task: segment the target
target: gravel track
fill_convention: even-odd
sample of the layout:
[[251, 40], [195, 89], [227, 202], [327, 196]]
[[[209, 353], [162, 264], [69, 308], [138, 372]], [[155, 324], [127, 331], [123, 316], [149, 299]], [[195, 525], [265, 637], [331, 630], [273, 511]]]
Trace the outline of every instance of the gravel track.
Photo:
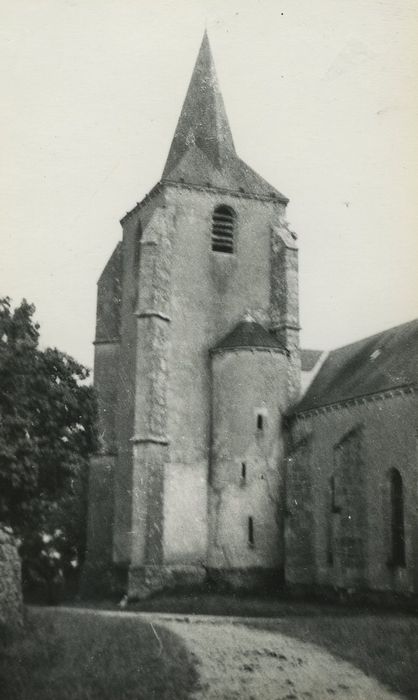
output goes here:
[[197, 660], [200, 684], [192, 700], [330, 700], [334, 698], [341, 700], [393, 700], [401, 697], [387, 690], [379, 683], [348, 663], [336, 659], [328, 653], [310, 644], [301, 642], [278, 633], [251, 629], [235, 622], [193, 620], [190, 616], [187, 622], [178, 620], [169, 622], [159, 619], [158, 624], [163, 624], [179, 635]]
[[154, 625], [164, 626], [181, 637], [196, 662], [199, 676], [198, 687], [190, 700], [402, 700], [402, 696], [391, 692], [378, 682], [347, 662], [337, 659], [319, 647], [278, 633], [248, 627], [238, 618], [130, 612], [123, 612], [61, 607], [54, 610], [89, 615], [134, 617], [150, 624], [158, 638]]

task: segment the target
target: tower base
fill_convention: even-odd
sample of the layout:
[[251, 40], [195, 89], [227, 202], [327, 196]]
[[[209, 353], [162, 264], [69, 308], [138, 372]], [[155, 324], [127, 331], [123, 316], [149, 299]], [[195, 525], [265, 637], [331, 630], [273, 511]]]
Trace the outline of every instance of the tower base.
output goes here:
[[201, 565], [149, 565], [141, 567], [131, 567], [128, 572], [127, 587], [126, 593], [129, 600], [142, 599], [146, 598], [155, 593], [165, 590], [172, 590], [184, 588], [190, 588], [201, 587], [205, 583], [206, 577], [206, 569]]
[[202, 593], [206, 591], [252, 592], [260, 594], [282, 590], [284, 583], [284, 577], [282, 569], [251, 568], [219, 569], [208, 568], [200, 564], [192, 565], [148, 565], [139, 567], [94, 565], [88, 564], [83, 569], [81, 580], [80, 591], [82, 598], [94, 598], [112, 596], [122, 597], [126, 596], [130, 601], [143, 600], [157, 593], [164, 591], [172, 591], [188, 589], [200, 590]]

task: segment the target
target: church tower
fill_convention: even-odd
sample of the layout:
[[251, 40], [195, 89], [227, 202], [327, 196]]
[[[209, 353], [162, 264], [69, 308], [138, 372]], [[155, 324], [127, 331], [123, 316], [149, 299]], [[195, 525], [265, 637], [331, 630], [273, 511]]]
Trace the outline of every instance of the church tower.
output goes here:
[[141, 203], [122, 219], [123, 239], [111, 257], [99, 281], [95, 349], [95, 385], [98, 393], [101, 452], [91, 460], [87, 555], [83, 588], [91, 590], [112, 586], [134, 598], [164, 587], [203, 581], [208, 575], [243, 587], [269, 578], [279, 582], [283, 571], [284, 463], [283, 416], [299, 396], [298, 287], [296, 238], [285, 221], [286, 198], [250, 168], [237, 155], [218, 82], [208, 39], [205, 33], [161, 179]]

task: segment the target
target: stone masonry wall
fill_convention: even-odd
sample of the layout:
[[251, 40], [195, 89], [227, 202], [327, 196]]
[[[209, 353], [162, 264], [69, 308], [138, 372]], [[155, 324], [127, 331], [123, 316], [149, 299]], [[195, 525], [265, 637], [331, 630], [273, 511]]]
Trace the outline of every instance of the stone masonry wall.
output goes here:
[[113, 488], [116, 453], [116, 430], [117, 396], [119, 367], [122, 259], [122, 246], [119, 242], [98, 280], [94, 369], [94, 383], [98, 399], [98, 431], [100, 444], [99, 453], [91, 457], [89, 473], [89, 500], [87, 526], [87, 542], [86, 557], [81, 579], [81, 591], [86, 595], [106, 591], [109, 587], [112, 558], [112, 535], [114, 510], [113, 503], [114, 499]]
[[21, 626], [23, 619], [23, 606], [21, 586], [21, 564], [15, 539], [9, 532], [0, 526], [0, 625], [6, 624], [8, 626], [14, 628]]
[[[213, 397], [213, 411], [211, 476], [209, 510], [209, 532], [208, 563], [211, 569], [263, 569], [276, 570], [277, 579], [283, 568], [283, 439], [281, 428], [282, 415], [287, 406], [286, 381], [288, 359], [285, 353], [251, 349], [216, 353], [212, 357]], [[263, 415], [263, 428], [258, 428], [257, 417]], [[249, 536], [249, 522], [251, 522], [251, 536]]]
[[134, 425], [137, 361], [140, 350], [137, 346], [138, 323], [137, 314], [139, 298], [144, 286], [141, 275], [145, 271], [141, 260], [143, 253], [142, 238], [155, 211], [163, 202], [162, 196], [158, 194], [154, 197], [144, 200], [143, 205], [130, 216], [123, 220], [123, 265], [121, 319], [121, 335], [118, 382], [118, 396], [116, 410], [116, 437], [117, 457], [114, 482], [115, 506], [113, 544], [113, 562], [119, 567], [128, 567], [131, 562], [133, 540], [138, 538], [133, 535], [133, 505], [137, 498], [134, 494], [134, 444], [132, 440], [136, 433]]
[[[390, 591], [400, 593], [418, 592], [418, 522], [416, 500], [418, 484], [417, 453], [417, 398], [412, 388], [407, 392], [396, 391], [308, 412], [298, 415], [292, 429], [293, 443], [298, 444], [310, 435], [310, 448], [303, 459], [295, 453], [292, 468], [297, 477], [296, 483], [288, 478], [288, 498], [298, 501], [298, 508], [293, 510], [290, 519], [293, 546], [287, 541], [286, 577], [289, 582], [297, 582], [307, 551], [312, 551], [313, 567], [307, 583], [340, 588], [366, 588], [373, 591]], [[402, 480], [405, 541], [405, 565], [391, 566], [390, 532], [391, 525], [390, 474], [394, 468], [398, 471]], [[299, 483], [305, 484], [303, 489], [297, 488]]]
[[297, 236], [290, 229], [283, 212], [276, 214], [275, 225], [272, 226], [271, 235], [270, 296], [270, 310], [271, 326], [277, 336], [289, 353], [287, 386], [288, 394], [288, 406], [293, 406], [300, 396], [301, 364], [299, 342], [299, 301]]
[[87, 522], [87, 542], [86, 557], [81, 578], [81, 594], [87, 597], [98, 594], [102, 595], [107, 593], [111, 588], [113, 520], [113, 485], [115, 466], [115, 457], [110, 455], [94, 455], [90, 460], [88, 493], [89, 497], [89, 504]]
[[328, 506], [329, 530], [327, 546], [327, 561], [335, 570], [335, 584], [347, 586], [364, 586], [365, 562], [365, 544], [367, 540], [366, 518], [367, 506], [365, 495], [365, 473], [363, 461], [362, 436], [362, 429], [355, 426], [334, 446], [334, 467], [329, 482], [329, 502]]
[[[175, 209], [175, 228], [172, 235], [171, 328], [168, 360], [167, 427], [170, 440], [170, 461], [166, 468], [164, 503], [164, 554], [166, 564], [179, 566], [185, 564], [199, 566], [207, 561], [207, 553], [213, 533], [208, 530], [207, 512], [211, 435], [212, 378], [209, 350], [249, 312], [268, 323], [270, 300], [270, 251], [271, 225], [282, 205], [271, 201], [262, 201], [225, 193], [166, 187], [167, 202]], [[213, 211], [219, 205], [229, 206], [235, 211], [234, 254], [229, 255], [213, 251], [211, 243]]]
[[286, 515], [285, 538], [285, 579], [288, 584], [304, 585], [315, 583], [315, 560], [313, 546], [313, 516], [312, 487], [310, 470], [311, 450], [311, 435], [298, 435], [299, 442], [294, 445], [288, 458], [286, 468]]
[[172, 250], [170, 236], [173, 230], [173, 213], [168, 206], [156, 207], [143, 233], [141, 244], [140, 267], [139, 273], [140, 283], [136, 313], [137, 321], [137, 351], [136, 355], [134, 435], [132, 441], [134, 445], [132, 504], [132, 537], [131, 567], [163, 564], [163, 535], [164, 531], [163, 512], [164, 470], [168, 459], [167, 412], [168, 350], [170, 339], [171, 264]]

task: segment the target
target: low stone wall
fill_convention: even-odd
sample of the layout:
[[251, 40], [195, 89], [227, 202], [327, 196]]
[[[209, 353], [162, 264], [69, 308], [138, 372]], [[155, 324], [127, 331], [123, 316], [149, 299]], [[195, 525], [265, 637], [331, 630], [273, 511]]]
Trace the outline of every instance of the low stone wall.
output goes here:
[[0, 625], [5, 625], [16, 628], [21, 626], [23, 621], [23, 606], [21, 582], [21, 564], [15, 539], [8, 531], [0, 526]]
[[206, 577], [206, 570], [200, 565], [147, 565], [142, 567], [131, 568], [128, 573], [127, 595], [130, 600], [140, 599], [144, 599], [153, 594], [167, 590], [183, 589], [200, 587], [204, 584]]
[[284, 573], [282, 569], [276, 568], [250, 567], [252, 568], [220, 569], [216, 569], [212, 568], [208, 569], [208, 581], [211, 586], [221, 591], [233, 591], [239, 593], [247, 593], [251, 592], [261, 596], [267, 592], [278, 592], [283, 588], [284, 578]]

